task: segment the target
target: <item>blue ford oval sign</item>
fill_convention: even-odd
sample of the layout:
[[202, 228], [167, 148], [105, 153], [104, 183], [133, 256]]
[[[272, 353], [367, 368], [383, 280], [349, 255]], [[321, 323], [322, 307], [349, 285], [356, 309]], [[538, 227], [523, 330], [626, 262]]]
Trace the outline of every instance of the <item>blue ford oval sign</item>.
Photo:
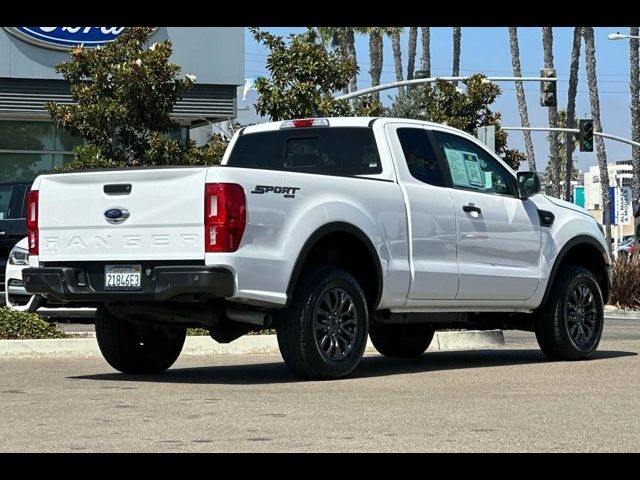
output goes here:
[[104, 215], [105, 219], [110, 223], [120, 223], [125, 221], [130, 215], [128, 210], [124, 209], [116, 208], [105, 210]]
[[114, 40], [123, 32], [126, 27], [4, 27], [7, 31], [16, 36], [24, 41], [46, 48], [60, 50], [67, 50], [73, 47], [81, 44], [85, 47], [91, 48], [103, 45]]

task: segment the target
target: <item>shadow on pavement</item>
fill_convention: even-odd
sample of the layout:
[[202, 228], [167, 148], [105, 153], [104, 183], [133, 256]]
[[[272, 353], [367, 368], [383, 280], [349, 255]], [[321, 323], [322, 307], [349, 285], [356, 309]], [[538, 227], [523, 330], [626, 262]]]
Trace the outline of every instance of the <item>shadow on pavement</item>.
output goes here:
[[[541, 363], [549, 363], [539, 350], [499, 350], [431, 352], [415, 359], [392, 359], [377, 355], [365, 357], [352, 375], [340, 381], [347, 381], [360, 378], [380, 377], [389, 375], [423, 373], [438, 371], [508, 366]], [[67, 377], [72, 379], [110, 381], [134, 381], [166, 383], [213, 384], [264, 384], [302, 382], [308, 381], [294, 376], [287, 368], [283, 362], [184, 368], [173, 368], [162, 374], [146, 375], [129, 375], [118, 373], [99, 374]], [[638, 355], [634, 352], [619, 351], [597, 351], [589, 362]], [[572, 362], [565, 362], [569, 367]]]

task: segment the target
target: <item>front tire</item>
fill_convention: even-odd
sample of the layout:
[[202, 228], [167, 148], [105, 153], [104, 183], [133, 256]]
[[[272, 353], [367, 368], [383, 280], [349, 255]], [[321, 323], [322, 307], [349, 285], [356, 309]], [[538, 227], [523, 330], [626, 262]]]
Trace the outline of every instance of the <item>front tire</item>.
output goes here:
[[308, 269], [303, 273], [301, 283], [296, 287], [290, 306], [283, 313], [282, 321], [277, 330], [277, 338], [281, 354], [287, 366], [296, 374], [303, 377], [317, 379], [335, 379], [347, 376], [357, 367], [364, 353], [368, 332], [368, 312], [366, 298], [357, 281], [346, 271], [333, 267], [317, 267]]
[[109, 312], [105, 307], [101, 306], [97, 310], [95, 320], [96, 337], [101, 351], [106, 361], [115, 369], [128, 374], [145, 374], [160, 373], [168, 369], [176, 360], [181, 352], [186, 336], [186, 328], [171, 328], [137, 324], [120, 319]]
[[598, 282], [592, 273], [583, 267], [573, 265], [569, 265], [562, 268], [558, 274], [547, 302], [537, 314], [535, 332], [538, 343], [545, 356], [552, 360], [573, 360], [589, 358], [596, 350], [601, 339], [604, 321], [604, 304], [602, 294]]
[[428, 348], [432, 340], [435, 333], [433, 328], [424, 324], [384, 324], [375, 322], [371, 322], [369, 332], [370, 337], [373, 344], [377, 351], [384, 356], [400, 358], [413, 358], [421, 356]]

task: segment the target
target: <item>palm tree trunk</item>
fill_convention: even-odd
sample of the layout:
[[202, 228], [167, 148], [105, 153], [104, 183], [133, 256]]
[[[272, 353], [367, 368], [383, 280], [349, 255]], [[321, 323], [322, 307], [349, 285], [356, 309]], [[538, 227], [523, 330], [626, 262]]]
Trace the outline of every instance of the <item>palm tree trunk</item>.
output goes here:
[[[574, 30], [570, 66], [568, 93], [567, 113], [566, 128], [575, 128], [575, 103], [577, 91], [582, 28], [575, 26]], [[573, 156], [574, 146], [573, 135], [568, 134], [565, 150], [565, 170], [564, 174], [565, 184], [565, 200], [570, 201], [571, 197], [571, 179], [573, 171]]]
[[[354, 27], [348, 27], [345, 29], [344, 36], [345, 47], [348, 57], [352, 59], [357, 66], [357, 57], [355, 45], [355, 32]], [[354, 74], [350, 82], [349, 86], [349, 90], [353, 92], [357, 90], [357, 74]]]
[[[460, 66], [461, 44], [461, 27], [453, 27], [453, 57], [452, 76], [459, 76], [460, 72]], [[457, 86], [457, 81], [452, 83]]]
[[[640, 142], [640, 83], [639, 48], [639, 40], [636, 38], [639, 34], [639, 27], [630, 27], [630, 57], [630, 83], [631, 105], [631, 136], [633, 141]], [[640, 195], [640, 147], [632, 146], [632, 171], [633, 175], [632, 184], [632, 197], [635, 202]], [[637, 232], [639, 218], [634, 217], [634, 233]], [[638, 248], [638, 239], [636, 238], [635, 246]]]
[[[597, 82], [594, 32], [593, 27], [582, 27], [582, 31], [585, 44], [587, 76], [594, 130], [596, 132], [602, 132], [602, 128], [600, 116], [599, 96]], [[611, 221], [609, 207], [610, 203], [609, 194], [609, 180], [606, 151], [603, 138], [600, 136], [595, 136], [595, 143], [599, 169], [602, 197], [603, 215], [604, 219], [606, 236], [610, 254], [612, 253], [611, 236]]]
[[431, 75], [430, 42], [430, 27], [421, 27], [422, 58], [422, 69], [426, 72], [426, 76], [428, 79]]
[[[394, 60], [395, 72], [397, 81], [401, 81], [404, 80], [402, 68], [401, 48], [400, 39], [400, 29], [394, 27], [390, 34], [392, 42], [392, 48]], [[402, 86], [398, 90], [400, 95], [404, 95], [405, 90]]]
[[[560, 166], [558, 132], [549, 132], [550, 151], [549, 162], [551, 162], [550, 175], [550, 182], [552, 185], [552, 195], [556, 197], [561, 197], [560, 176]], [[544, 64], [545, 68], [554, 68], [553, 49], [553, 36], [552, 27], [542, 27], [542, 36], [544, 56]], [[557, 106], [548, 107], [549, 128], [557, 128]]]
[[[371, 78], [371, 85], [376, 86], [380, 84], [383, 61], [383, 37], [380, 27], [371, 27], [369, 35], [370, 72]], [[379, 101], [379, 93], [375, 92], [373, 96], [376, 101]]]
[[[639, 40], [636, 38], [630, 38], [630, 83], [631, 105], [631, 126], [632, 130], [631, 135], [633, 141], [640, 142], [640, 87]], [[632, 187], [633, 193], [632, 197], [635, 201], [640, 195], [640, 147], [632, 146], [632, 162], [633, 174]], [[639, 27], [630, 27], [630, 36], [639, 36]]]
[[[518, 39], [517, 34], [517, 27], [509, 27], [509, 36], [511, 53], [513, 70], [514, 77], [522, 77]], [[516, 92], [519, 111], [521, 119], [521, 125], [526, 128], [530, 127], [525, 94], [522, 81], [516, 82]], [[523, 131], [528, 163], [530, 172], [536, 172], [536, 165], [531, 133], [528, 129]]]
[[417, 41], [418, 27], [410, 27], [409, 30], [408, 49], [407, 80], [412, 80], [414, 76], [416, 53], [417, 45]]

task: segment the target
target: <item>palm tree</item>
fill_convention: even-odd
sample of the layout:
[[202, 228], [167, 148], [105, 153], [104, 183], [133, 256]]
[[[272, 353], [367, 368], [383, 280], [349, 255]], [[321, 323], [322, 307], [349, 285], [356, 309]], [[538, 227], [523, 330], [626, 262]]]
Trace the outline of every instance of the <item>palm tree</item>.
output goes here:
[[[355, 44], [355, 34], [356, 30], [362, 30], [355, 27], [314, 27], [325, 45], [330, 43], [331, 47], [353, 60], [357, 65], [357, 60]], [[345, 90], [353, 92], [357, 90], [357, 75], [354, 75], [350, 82], [349, 87]]]
[[[560, 180], [560, 164], [558, 138], [557, 132], [549, 132], [550, 152], [549, 161], [552, 162], [551, 177], [551, 191], [553, 196], [558, 197], [561, 195]], [[545, 68], [554, 68], [553, 49], [553, 36], [552, 27], [542, 27], [542, 37], [544, 56], [544, 64]], [[557, 128], [557, 106], [550, 106], [548, 108], [549, 128]]]
[[417, 45], [417, 41], [418, 27], [409, 27], [408, 49], [407, 72], [407, 80], [412, 80], [414, 76], [416, 53]]
[[421, 27], [422, 58], [422, 69], [426, 72], [426, 76], [428, 79], [431, 75], [430, 49], [430, 27]]
[[[344, 33], [344, 39], [346, 52], [348, 57], [357, 65], [357, 57], [355, 45], [355, 39], [356, 27], [346, 27]], [[350, 81], [349, 88], [350, 91], [353, 92], [357, 90], [357, 74], [354, 74]]]
[[[568, 92], [567, 115], [566, 128], [575, 128], [575, 103], [577, 91], [579, 63], [581, 43], [582, 27], [574, 27], [573, 41], [571, 55], [569, 81]], [[565, 170], [564, 174], [565, 186], [565, 200], [570, 201], [571, 197], [571, 180], [574, 167], [573, 162], [574, 141], [566, 141], [567, 145], [565, 151]], [[567, 140], [574, 138], [572, 134], [567, 134]]]
[[[459, 76], [460, 70], [461, 41], [461, 27], [453, 27], [453, 57], [452, 76]], [[459, 82], [454, 82], [455, 86]]]
[[[519, 48], [517, 32], [517, 27], [509, 27], [509, 36], [511, 53], [513, 70], [514, 77], [521, 77], [522, 75], [520, 60]], [[521, 125], [526, 128], [530, 127], [525, 94], [522, 81], [516, 82], [516, 92], [519, 111], [521, 119]], [[528, 163], [530, 171], [535, 172], [537, 171], [531, 134], [530, 130], [523, 130]]]
[[[586, 63], [587, 76], [594, 130], [596, 132], [602, 132], [598, 89], [597, 82], [594, 32], [593, 27], [582, 27], [582, 32], [585, 43]], [[611, 223], [609, 207], [610, 203], [609, 194], [609, 182], [606, 151], [602, 136], [595, 136], [595, 144], [599, 168], [602, 197], [602, 202], [603, 212], [607, 242], [611, 251]]]
[[[396, 77], [396, 81], [400, 81], [404, 80], [402, 68], [401, 48], [400, 39], [401, 33], [403, 29], [402, 27], [387, 27], [387, 34], [391, 37], [392, 43], [392, 48], [394, 60], [395, 71]], [[403, 95], [405, 93], [405, 89], [401, 87], [397, 90], [399, 91], [399, 95]]]
[[[369, 35], [369, 44], [370, 66], [371, 85], [376, 86], [380, 84], [383, 62], [383, 35], [384, 27], [368, 27]], [[379, 101], [379, 93], [375, 92], [373, 95], [375, 101]]]
[[[639, 27], [630, 27], [630, 83], [631, 105], [631, 116], [632, 140], [636, 142], [640, 142], [640, 87], [639, 83], [640, 79], [639, 52], [639, 43], [638, 38], [633, 38], [639, 35]], [[637, 199], [640, 194], [640, 147], [632, 146], [632, 164], [633, 172], [632, 189], [633, 191], [632, 198]]]

